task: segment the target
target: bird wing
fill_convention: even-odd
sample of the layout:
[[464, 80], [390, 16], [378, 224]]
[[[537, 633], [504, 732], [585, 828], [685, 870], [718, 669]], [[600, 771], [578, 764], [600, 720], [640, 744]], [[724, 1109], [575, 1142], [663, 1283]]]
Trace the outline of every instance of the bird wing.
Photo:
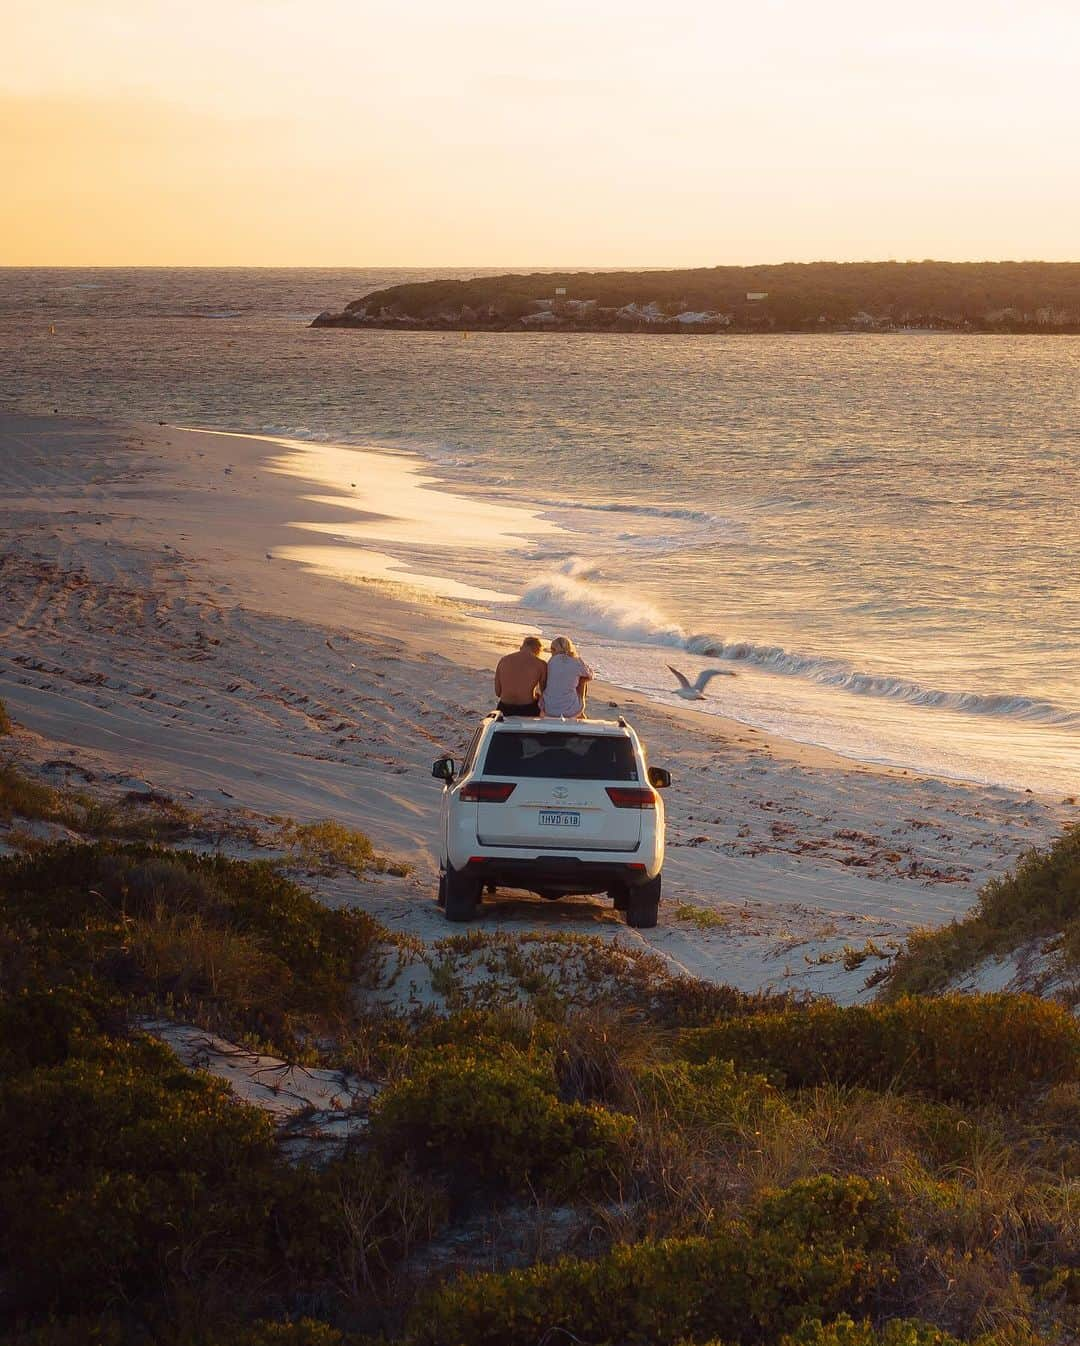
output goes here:
[[717, 668], [707, 668], [700, 672], [694, 684], [694, 688], [699, 691], [703, 690], [710, 680], [716, 676], [726, 675], [724, 676], [732, 676], [729, 670]]
[[691, 684], [685, 675], [677, 669], [670, 665], [668, 665], [669, 671], [671, 671], [677, 679], [682, 688], [689, 689]]

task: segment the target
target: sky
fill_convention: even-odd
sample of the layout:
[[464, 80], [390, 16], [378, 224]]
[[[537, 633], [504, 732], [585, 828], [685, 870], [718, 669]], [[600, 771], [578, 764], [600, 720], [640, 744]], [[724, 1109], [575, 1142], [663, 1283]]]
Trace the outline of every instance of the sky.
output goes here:
[[909, 0], [898, 6], [855, 0], [544, 0], [128, 0], [0, 0], [0, 265], [667, 266], [896, 258], [1080, 260], [1080, 100], [1075, 96], [1080, 39], [1080, 5], [1073, 0]]

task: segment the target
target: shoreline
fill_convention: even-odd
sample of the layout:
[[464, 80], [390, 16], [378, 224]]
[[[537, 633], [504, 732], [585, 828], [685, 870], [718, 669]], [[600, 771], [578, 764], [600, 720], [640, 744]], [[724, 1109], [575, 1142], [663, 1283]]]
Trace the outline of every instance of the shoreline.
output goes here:
[[[5, 416], [0, 418], [2, 507], [0, 695], [20, 729], [11, 746], [36, 771], [63, 760], [121, 787], [168, 791], [197, 808], [248, 810], [307, 821], [328, 816], [369, 833], [377, 848], [415, 863], [413, 876], [354, 889], [319, 880], [323, 900], [361, 904], [394, 927], [429, 943], [451, 934], [434, 903], [433, 836], [440, 802], [429, 763], [444, 752], [459, 755], [489, 701], [493, 657], [516, 645], [523, 627], [462, 613], [460, 604], [388, 579], [342, 579], [280, 555], [311, 540], [297, 518], [337, 526], [356, 515], [325, 499], [325, 483], [274, 470], [280, 446], [274, 439], [156, 426]], [[955, 782], [849, 759], [729, 720], [599, 683], [590, 704], [595, 715], [631, 711], [655, 763], [673, 769], [662, 924], [653, 932], [629, 931], [610, 910], [588, 900], [557, 904], [500, 893], [483, 924], [510, 933], [539, 929], [591, 934], [655, 951], [677, 969], [751, 990], [766, 986], [820, 990], [844, 1000], [859, 999], [878, 955], [851, 958], [843, 950], [873, 944], [885, 956], [913, 926], [946, 922], [967, 910], [981, 881], [1008, 868], [1022, 851], [1049, 840], [1077, 810], [1045, 796]]]
[[[749, 734], [760, 738], [776, 756], [804, 766], [842, 769], [851, 766], [888, 775], [950, 781], [993, 789], [1011, 789], [960, 776], [949, 776], [842, 752], [828, 745], [787, 737], [721, 712], [657, 701], [645, 693], [598, 677], [592, 684], [596, 704], [618, 698], [623, 703], [669, 715], [700, 733], [709, 732], [728, 738]], [[303, 494], [303, 500], [337, 509], [352, 497], [320, 472], [309, 475], [299, 469], [299, 462], [332, 454], [346, 454], [355, 476], [357, 462], [404, 465], [398, 481], [391, 489], [401, 490], [401, 478], [413, 478], [415, 487], [436, 496], [439, 504], [467, 502], [476, 511], [477, 496], [461, 496], [418, 451], [393, 452], [296, 440], [286, 437], [251, 435], [192, 427], [177, 427], [185, 433], [218, 435], [227, 439], [251, 439], [256, 446], [279, 446], [298, 462], [292, 465], [256, 449], [261, 461], [270, 461], [274, 472], [338, 495]], [[416, 588], [418, 604], [431, 597], [470, 600], [470, 595], [442, 592], [444, 586], [457, 583], [444, 577], [410, 571], [406, 562], [393, 561], [393, 569], [371, 564], [370, 558], [379, 555], [363, 545], [365, 539], [379, 540], [381, 522], [358, 517], [355, 522], [304, 522], [299, 528], [337, 534], [337, 544], [323, 547], [308, 544], [280, 547], [275, 553], [324, 578], [355, 583], [357, 569], [362, 582], [374, 580]], [[526, 616], [521, 622], [459, 611], [457, 621], [463, 637], [454, 659], [472, 670], [484, 658], [506, 652], [494, 639], [541, 632]], [[477, 511], [484, 516], [516, 515], [532, 537], [560, 533], [560, 526], [546, 523], [541, 509], [495, 505]], [[514, 595], [491, 595], [474, 601], [488, 601], [490, 597], [513, 602]], [[334, 482], [344, 480], [345, 473], [330, 474]], [[364, 500], [365, 507], [372, 502], [369, 485]], [[378, 497], [383, 497], [385, 483], [380, 483]]]
[[[434, 616], [427, 609], [431, 599], [451, 596], [438, 593], [444, 577], [411, 572], [405, 562], [395, 562], [398, 574], [365, 575], [371, 551], [362, 545], [364, 538], [378, 539], [378, 524], [370, 525], [352, 511], [345, 519], [316, 521], [290, 525], [305, 530], [333, 531], [343, 540], [352, 529], [352, 544], [321, 547], [301, 542], [272, 549], [274, 556], [283, 555], [311, 578], [349, 584], [385, 583], [388, 599], [421, 608], [426, 622]], [[853, 767], [892, 776], [954, 779], [845, 754], [825, 745], [784, 737], [725, 714], [655, 701], [647, 694], [597, 678], [592, 693], [594, 705], [618, 697], [623, 702], [676, 719], [699, 733], [708, 732], [723, 738], [752, 735], [783, 759], [806, 766]], [[318, 488], [319, 494], [302, 493], [300, 499], [334, 510], [343, 508], [341, 502], [354, 499], [318, 474], [307, 475], [284, 463], [283, 455], [265, 452], [275, 446], [295, 457], [323, 455], [337, 446], [280, 437], [186, 427], [174, 427], [180, 435], [212, 435], [226, 441], [251, 441], [251, 459], [244, 466], [264, 466], [276, 475]], [[541, 630], [528, 621], [502, 620], [459, 610], [449, 616], [457, 637], [451, 644], [453, 660], [471, 671], [481, 672], [485, 661], [505, 652], [505, 639]], [[391, 453], [348, 446], [341, 450], [353, 458], [381, 464], [395, 460], [407, 465], [403, 476], [416, 478], [417, 487], [454, 503], [462, 499], [416, 451]], [[559, 532], [558, 525], [545, 526], [540, 512], [523, 507], [514, 511], [538, 533]], [[398, 628], [390, 626], [414, 652], [420, 652]], [[501, 505], [480, 512], [496, 516], [504, 511]], [[959, 783], [979, 786], [983, 783], [960, 778]], [[350, 560], [358, 566], [356, 572], [345, 563]], [[320, 492], [337, 490], [337, 497]]]
[[668, 327], [656, 325], [599, 326], [565, 325], [530, 326], [457, 323], [434, 323], [423, 320], [355, 320], [339, 313], [325, 319], [321, 313], [305, 325], [313, 329], [369, 331], [390, 331], [441, 334], [457, 332], [497, 335], [558, 335], [735, 337], [796, 336], [811, 338], [822, 336], [900, 336], [1013, 337], [1022, 336], [1051, 337], [1080, 335], [1080, 323], [1056, 327], [978, 328], [926, 327], [823, 326], [810, 329], [767, 325], [739, 327], [682, 324]]
[[[154, 426], [62, 417], [59, 423], [86, 426], [97, 434], [151, 437], [164, 433], [182, 452], [169, 461], [172, 471], [182, 462], [186, 470], [176, 485], [200, 495], [211, 516], [201, 520], [208, 583], [214, 580], [214, 554], [222, 555], [214, 517], [221, 510], [213, 499], [227, 484], [196, 483], [192, 474], [208, 456], [202, 439], [216, 440], [228, 464], [220, 470], [235, 481], [234, 473], [265, 474], [295, 483], [295, 490], [261, 491], [259, 516], [237, 536], [241, 547], [229, 548], [230, 583], [224, 589], [233, 601], [263, 604], [266, 596], [262, 560], [283, 559], [289, 564], [275, 575], [272, 608], [278, 616], [329, 616], [323, 601], [311, 606], [312, 593], [334, 599], [337, 585], [372, 587], [382, 595], [381, 602], [361, 604], [367, 626], [378, 633], [398, 635], [410, 650], [408, 611], [419, 609], [425, 626], [433, 626], [461, 665], [474, 670], [505, 649], [505, 639], [541, 630], [528, 619], [499, 618], [461, 609], [457, 602], [513, 601], [516, 596], [492, 591], [454, 592], [469, 587], [438, 573], [420, 573], [364, 544], [370, 541], [415, 541], [430, 524], [425, 514], [407, 509], [420, 497], [435, 496], [423, 503], [469, 509], [470, 517], [449, 538], [455, 543], [474, 527], [500, 527], [496, 547], [564, 531], [541, 507], [486, 503], [476, 494], [461, 494], [419, 451], [341, 446], [274, 435], [175, 425]], [[828, 744], [794, 738], [723, 712], [656, 700], [644, 692], [599, 678], [593, 682], [596, 700], [615, 697], [720, 736], [752, 734], [789, 761], [839, 768], [850, 767], [903, 778], [943, 781], [978, 788], [1022, 794], [1021, 788], [846, 752]], [[366, 468], [392, 469], [393, 480], [354, 482], [355, 496], [338, 484], [348, 473], [303, 472], [301, 462], [340, 455], [354, 476], [364, 477]], [[26, 422], [48, 428], [57, 419], [0, 412], [0, 433], [9, 422]], [[1053, 789], [1030, 789], [1026, 793], [1053, 799]], [[317, 545], [308, 538], [330, 534], [334, 541]], [[167, 504], [160, 514], [163, 523], [175, 520]], [[291, 519], [296, 514], [322, 513], [320, 518]], [[316, 580], [334, 586], [328, 596]]]
[[[251, 436], [278, 446], [285, 452], [274, 460], [274, 469], [307, 484], [318, 483], [323, 493], [303, 494], [303, 501], [346, 513], [339, 521], [307, 520], [297, 526], [328, 541], [280, 548], [275, 554], [328, 577], [387, 581], [410, 586], [427, 598], [432, 595], [474, 605], [459, 615], [462, 627], [543, 634], [544, 625], [567, 624], [567, 617], [549, 617], [517, 595], [480, 588], [447, 574], [440, 548], [451, 550], [458, 564], [450, 569], [462, 575], [461, 554], [474, 549], [474, 578], [487, 578], [491, 556], [565, 537], [572, 545], [578, 534], [558, 518], [578, 505], [512, 501], [477, 489], [467, 478], [455, 478], [420, 450], [349, 446], [278, 436]], [[820, 752], [833, 760], [875, 769], [990, 788], [1025, 790], [1050, 798], [1069, 789], [1066, 785], [988, 776], [992, 762], [920, 763], [918, 751], [905, 758], [890, 742], [845, 744], [829, 738], [825, 718], [817, 722], [819, 737], [805, 736], [756, 717], [752, 705], [720, 712], [714, 700], [700, 707], [649, 692], [624, 671], [624, 678], [597, 678], [596, 688], [677, 714], [687, 712], [703, 727], [711, 720], [761, 733], [774, 744]], [[694, 646], [610, 636], [600, 628], [581, 637], [601, 650], [610, 642], [654, 655], [663, 663], [675, 656], [694, 675], [709, 657]], [[390, 541], [428, 552], [425, 573], [409, 568], [413, 563], [372, 550], [368, 544]], [[737, 675], [783, 691], [789, 675], [736, 662]], [[356, 475], [362, 477], [363, 509], [358, 510], [355, 481], [343, 484]], [[795, 676], [789, 706], [808, 688]], [[963, 720], [962, 712], [934, 708], [929, 713]], [[498, 610], [507, 605], [515, 611], [504, 616]], [[489, 610], [485, 617], [474, 610], [476, 605]], [[438, 546], [432, 546], [432, 532], [438, 533]]]

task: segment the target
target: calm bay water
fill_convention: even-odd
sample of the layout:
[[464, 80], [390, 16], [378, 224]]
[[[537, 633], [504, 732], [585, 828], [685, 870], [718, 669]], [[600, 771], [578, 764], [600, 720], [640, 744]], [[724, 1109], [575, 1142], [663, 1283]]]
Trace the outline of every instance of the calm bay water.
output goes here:
[[665, 666], [722, 666], [739, 675], [711, 683], [713, 708], [841, 751], [992, 782], [1065, 790], [1080, 788], [1080, 338], [911, 336], [725, 337], [427, 334], [309, 330], [314, 313], [400, 279], [475, 272], [0, 270], [0, 408], [105, 414], [419, 451], [456, 487], [538, 507], [566, 529], [500, 559], [438, 545], [438, 497], [432, 493], [432, 543], [401, 550], [410, 567], [522, 596], [497, 615], [566, 628], [609, 678], [663, 698], [672, 684]]

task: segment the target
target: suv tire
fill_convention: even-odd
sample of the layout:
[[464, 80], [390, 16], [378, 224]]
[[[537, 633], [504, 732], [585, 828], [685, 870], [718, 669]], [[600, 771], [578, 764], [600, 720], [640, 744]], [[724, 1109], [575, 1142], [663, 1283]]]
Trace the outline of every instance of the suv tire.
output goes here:
[[629, 889], [626, 908], [626, 924], [633, 928], [652, 928], [657, 925], [659, 904], [661, 895], [661, 877], [659, 874], [647, 882]]
[[629, 894], [626, 885], [621, 883], [614, 885], [608, 889], [608, 895], [612, 902], [615, 910], [625, 912], [627, 909]]
[[480, 884], [478, 880], [461, 874], [452, 868], [448, 861], [443, 884], [445, 915], [448, 920], [454, 922], [466, 922], [476, 917], [480, 896]]

